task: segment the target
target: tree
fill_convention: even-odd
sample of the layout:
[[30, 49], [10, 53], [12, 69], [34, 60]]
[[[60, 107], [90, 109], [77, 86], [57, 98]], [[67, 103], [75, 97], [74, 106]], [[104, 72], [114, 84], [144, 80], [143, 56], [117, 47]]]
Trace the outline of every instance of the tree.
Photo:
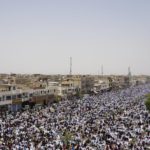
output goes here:
[[56, 103], [59, 103], [61, 101], [61, 97], [57, 95], [56, 94], [54, 100], [55, 98], [54, 102]]
[[78, 89], [76, 89], [76, 94], [75, 95], [77, 99], [78, 97], [78, 99], [83, 97], [83, 96], [80, 90]]
[[148, 99], [150, 99], [150, 94], [147, 94], [146, 97]]
[[150, 95], [147, 95], [147, 100], [145, 102], [146, 107], [149, 112], [150, 112]]
[[70, 141], [71, 141], [73, 136], [72, 133], [71, 133], [67, 131], [66, 130], [63, 136], [62, 135], [62, 140], [67, 148], [71, 147], [70, 146]]

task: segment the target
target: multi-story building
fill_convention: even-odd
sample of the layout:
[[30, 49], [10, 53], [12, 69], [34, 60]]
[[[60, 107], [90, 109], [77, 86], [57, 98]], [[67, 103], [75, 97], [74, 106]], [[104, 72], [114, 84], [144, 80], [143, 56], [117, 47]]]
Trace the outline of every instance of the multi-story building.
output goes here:
[[77, 91], [81, 91], [81, 78], [77, 76], [69, 76], [65, 78], [61, 81], [62, 94], [65, 95], [66, 95], [70, 94], [75, 95]]
[[95, 80], [94, 87], [93, 86], [93, 91], [97, 92], [101, 92], [110, 90], [110, 86], [108, 78], [103, 78]]
[[35, 90], [32, 89], [28, 90], [14, 90], [2, 92], [0, 92], [0, 106], [5, 106], [10, 110], [14, 111], [15, 110], [21, 109], [24, 104], [29, 104], [31, 102], [35, 104], [46, 104], [50, 103], [54, 101], [54, 92], [52, 90], [48, 89], [37, 89]]

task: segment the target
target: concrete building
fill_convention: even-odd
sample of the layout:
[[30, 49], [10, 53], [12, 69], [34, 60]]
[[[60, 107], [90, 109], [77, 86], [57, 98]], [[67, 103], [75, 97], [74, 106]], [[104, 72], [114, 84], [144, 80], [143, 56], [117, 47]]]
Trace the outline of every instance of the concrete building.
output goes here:
[[110, 86], [108, 78], [104, 78], [96, 80], [94, 84], [93, 91], [98, 92], [102, 92], [110, 90]]
[[0, 84], [0, 92], [10, 91], [15, 90], [16, 90], [16, 85], [10, 84]]
[[4, 105], [9, 109], [7, 110], [15, 111], [21, 109], [23, 104], [27, 102], [31, 102], [35, 104], [39, 104], [38, 103], [42, 104], [46, 104], [50, 103], [54, 101], [54, 95], [53, 91], [51, 91], [48, 89], [39, 89], [35, 90], [29, 89], [31, 90], [15, 90], [3, 92], [0, 92], [0, 106], [4, 106]]
[[77, 76], [72, 76], [64, 78], [61, 82], [62, 94], [63, 95], [69, 95], [70, 94], [75, 95], [77, 91], [81, 91], [81, 78]]

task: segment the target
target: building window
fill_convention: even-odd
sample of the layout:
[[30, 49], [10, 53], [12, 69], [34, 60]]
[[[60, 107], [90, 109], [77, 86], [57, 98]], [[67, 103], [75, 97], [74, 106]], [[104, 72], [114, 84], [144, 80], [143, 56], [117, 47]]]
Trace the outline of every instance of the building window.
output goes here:
[[34, 96], [32, 95], [34, 94], [29, 94], [30, 97]]
[[14, 101], [16, 99], [16, 95], [13, 95], [12, 98]]
[[5, 96], [3, 96], [2, 100], [5, 101]]
[[21, 99], [19, 98], [22, 98], [22, 96], [23, 95], [19, 94], [18, 93], [17, 98]]
[[10, 96], [6, 96], [6, 100], [11, 100], [11, 96], [9, 95]]

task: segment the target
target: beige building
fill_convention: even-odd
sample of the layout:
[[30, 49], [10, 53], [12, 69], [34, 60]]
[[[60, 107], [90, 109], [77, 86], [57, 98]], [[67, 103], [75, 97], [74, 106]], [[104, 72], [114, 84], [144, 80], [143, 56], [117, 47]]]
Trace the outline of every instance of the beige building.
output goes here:
[[67, 94], [65, 95], [70, 94], [74, 94], [72, 95], [76, 94], [77, 91], [81, 91], [81, 78], [77, 76], [70, 76], [72, 77], [67, 77], [62, 80], [61, 82], [62, 94]]
[[15, 90], [16, 90], [16, 85], [10, 84], [0, 84], [0, 92], [10, 91]]
[[107, 78], [104, 78], [96, 80], [94, 84], [93, 91], [97, 92], [106, 91], [110, 89], [110, 87], [109, 80]]

